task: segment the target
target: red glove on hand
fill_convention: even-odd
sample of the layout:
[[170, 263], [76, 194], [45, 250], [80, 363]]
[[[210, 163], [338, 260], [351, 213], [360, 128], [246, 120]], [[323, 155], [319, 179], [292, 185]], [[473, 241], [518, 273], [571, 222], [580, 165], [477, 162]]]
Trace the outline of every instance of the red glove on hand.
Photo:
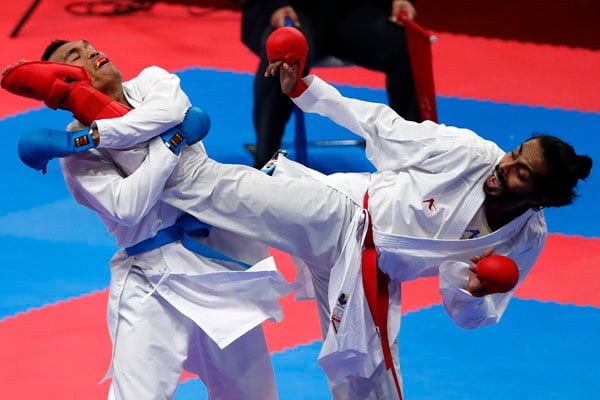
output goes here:
[[307, 87], [301, 77], [303, 71], [305, 66], [308, 52], [308, 44], [306, 38], [298, 29], [290, 27], [281, 27], [271, 33], [266, 42], [267, 57], [270, 63], [278, 61], [282, 61], [290, 65], [298, 64], [298, 79], [295, 86], [288, 94], [291, 97], [297, 97], [304, 92]]
[[25, 97], [43, 101], [46, 105], [52, 109], [57, 109], [69, 91], [71, 85], [69, 81], [77, 81], [92, 82], [86, 71], [81, 67], [65, 64], [42, 61], [29, 61], [17, 64], [4, 70], [2, 79], [0, 85], [5, 89], [12, 93]]
[[497, 293], [504, 293], [513, 289], [516, 285], [519, 279], [519, 271], [517, 265], [511, 258], [501, 255], [491, 255], [480, 260], [475, 267], [475, 272], [481, 284], [482, 288], [476, 292], [470, 291], [473, 296], [479, 297], [490, 294]]
[[31, 61], [18, 64], [5, 70], [1, 83], [2, 87], [11, 92], [18, 95], [43, 101], [51, 109], [61, 108], [72, 112], [75, 119], [84, 125], [89, 126], [95, 119], [111, 118], [123, 116], [130, 109], [92, 87], [90, 78], [84, 68], [67, 64], [39, 61]]

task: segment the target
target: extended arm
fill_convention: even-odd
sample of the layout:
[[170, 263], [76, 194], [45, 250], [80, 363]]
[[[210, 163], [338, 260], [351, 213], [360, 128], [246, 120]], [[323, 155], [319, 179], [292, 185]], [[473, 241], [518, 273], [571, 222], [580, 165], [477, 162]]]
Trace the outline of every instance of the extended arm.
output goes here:
[[280, 69], [280, 81], [282, 92], [288, 94], [303, 111], [314, 113], [327, 117], [339, 125], [364, 138], [366, 142], [366, 154], [368, 158], [378, 170], [395, 170], [413, 165], [419, 160], [428, 159], [435, 155], [430, 153], [435, 146], [427, 146], [434, 142], [444, 142], [443, 146], [451, 148], [455, 145], [456, 138], [462, 135], [475, 136], [472, 131], [437, 124], [430, 121], [419, 123], [405, 120], [385, 104], [368, 102], [342, 96], [337, 89], [313, 75], [301, 78], [300, 74], [306, 55], [307, 43], [301, 32], [291, 27], [284, 27], [274, 31], [267, 41], [267, 53], [271, 63], [265, 72], [265, 77], [272, 79]]

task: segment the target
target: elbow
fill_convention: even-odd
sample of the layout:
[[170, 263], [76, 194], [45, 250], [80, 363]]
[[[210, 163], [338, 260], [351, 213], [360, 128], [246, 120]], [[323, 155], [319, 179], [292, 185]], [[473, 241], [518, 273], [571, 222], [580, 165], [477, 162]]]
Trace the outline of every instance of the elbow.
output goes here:
[[118, 223], [124, 226], [134, 226], [138, 224], [142, 221], [143, 217], [139, 212], [135, 212], [132, 208], [128, 210], [124, 210], [116, 213], [115, 218]]
[[473, 330], [479, 327], [481, 325], [474, 323], [472, 322], [474, 321], [460, 321], [454, 320], [455, 324], [460, 328], [466, 330]]
[[483, 316], [480, 318], [453, 318], [453, 320], [458, 327], [465, 330], [473, 330], [481, 327], [494, 325], [498, 322], [498, 318], [491, 316]]

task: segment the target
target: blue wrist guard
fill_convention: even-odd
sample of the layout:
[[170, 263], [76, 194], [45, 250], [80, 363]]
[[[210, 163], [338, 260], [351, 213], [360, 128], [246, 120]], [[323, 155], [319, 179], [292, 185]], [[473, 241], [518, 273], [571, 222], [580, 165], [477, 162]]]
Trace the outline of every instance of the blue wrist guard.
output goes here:
[[95, 147], [95, 143], [92, 136], [92, 129], [87, 129], [81, 131], [73, 132], [71, 133], [72, 137], [73, 149], [73, 153], [82, 152]]
[[176, 128], [172, 128], [160, 135], [165, 144], [173, 153], [178, 154], [181, 149], [183, 145], [187, 143], [186, 139], [180, 131]]

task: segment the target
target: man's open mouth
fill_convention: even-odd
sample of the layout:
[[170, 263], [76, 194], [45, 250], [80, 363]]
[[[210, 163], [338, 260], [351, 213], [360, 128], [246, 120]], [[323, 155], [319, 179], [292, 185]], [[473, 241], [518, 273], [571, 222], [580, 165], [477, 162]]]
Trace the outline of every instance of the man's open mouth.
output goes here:
[[106, 64], [109, 63], [109, 59], [106, 57], [100, 57], [96, 60], [95, 67], [97, 69], [99, 69]]
[[502, 179], [499, 175], [498, 173], [498, 169], [495, 169], [493, 173], [490, 175], [486, 181], [486, 184], [489, 189], [501, 189], [504, 187], [504, 183]]

